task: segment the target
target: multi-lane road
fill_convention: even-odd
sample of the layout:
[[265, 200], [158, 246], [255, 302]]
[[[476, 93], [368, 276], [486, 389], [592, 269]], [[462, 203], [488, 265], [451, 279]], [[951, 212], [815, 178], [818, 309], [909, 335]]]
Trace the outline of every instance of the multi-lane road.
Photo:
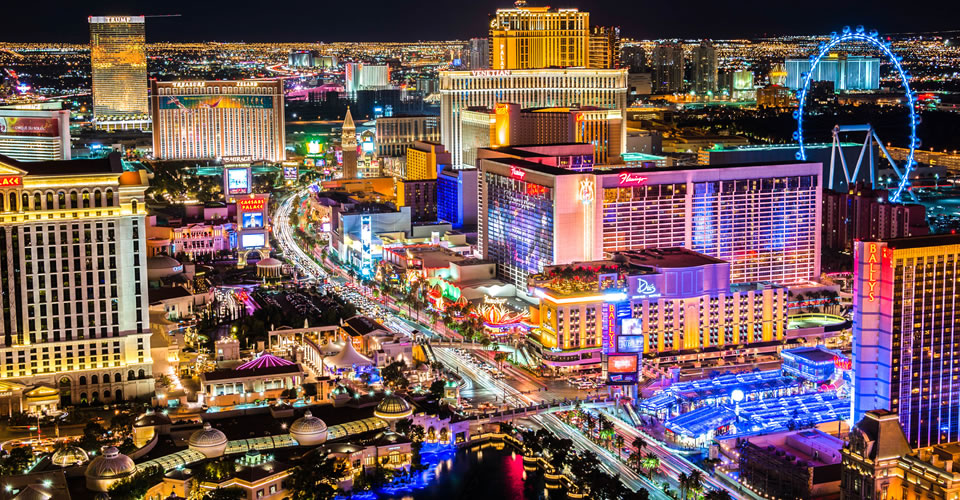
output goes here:
[[[520, 370], [506, 370], [507, 377], [498, 379], [483, 370], [478, 370], [450, 348], [437, 347], [432, 350], [439, 361], [458, 372], [465, 380], [466, 387], [479, 402], [494, 402], [501, 405], [523, 406], [555, 399], [569, 398], [577, 392], [571, 388], [562, 387], [556, 381], [545, 381]], [[538, 424], [560, 436], [571, 440], [579, 450], [592, 452], [601, 458], [604, 468], [612, 474], [617, 474], [626, 485], [635, 490], [642, 488], [649, 490], [652, 497], [665, 499], [669, 498], [647, 478], [639, 475], [610, 452], [566, 424], [556, 416], [545, 414], [531, 418]], [[315, 260], [296, 244], [289, 221], [294, 199], [308, 194], [310, 190], [306, 189], [281, 201], [273, 219], [275, 236], [284, 256], [302, 275], [320, 282], [330, 276]], [[676, 488], [678, 475], [699, 470], [697, 466], [668, 447], [618, 418], [611, 418], [615, 425], [616, 432], [623, 436], [628, 447], [635, 437], [642, 436], [648, 445], [642, 451], [655, 454], [660, 459], [663, 476]], [[419, 334], [436, 339], [440, 337], [428, 327], [410, 322], [383, 307], [377, 313], [385, 314], [385, 326], [412, 337]], [[726, 490], [734, 499], [748, 495], [703, 472], [704, 482], [708, 488]], [[365, 314], [361, 304], [356, 304]]]

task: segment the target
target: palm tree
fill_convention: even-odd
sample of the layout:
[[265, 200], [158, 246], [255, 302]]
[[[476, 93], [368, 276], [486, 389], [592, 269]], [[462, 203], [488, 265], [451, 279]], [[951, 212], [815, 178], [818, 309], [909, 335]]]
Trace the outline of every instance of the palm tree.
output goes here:
[[625, 439], [620, 433], [616, 434], [615, 441], [617, 449], [617, 453], [618, 457], [622, 458], [621, 453], [622, 455], [622, 450], [624, 446]]
[[642, 467], [644, 469], [647, 471], [648, 477], [653, 477], [657, 472], [659, 468], [660, 464], [660, 460], [658, 456], [651, 452], [646, 454], [641, 461]]
[[699, 469], [695, 469], [688, 477], [688, 489], [690, 493], [693, 493], [695, 499], [699, 493], [703, 488], [703, 473]]
[[678, 486], [680, 487], [681, 497], [682, 499], [686, 500], [687, 496], [687, 491], [690, 484], [690, 480], [689, 476], [685, 473], [681, 472], [677, 478]]
[[647, 444], [643, 437], [641, 436], [636, 436], [631, 443], [631, 447], [632, 446], [637, 449], [638, 452], [642, 450]]
[[710, 490], [704, 495], [704, 500], [732, 500], [731, 495], [725, 490]]

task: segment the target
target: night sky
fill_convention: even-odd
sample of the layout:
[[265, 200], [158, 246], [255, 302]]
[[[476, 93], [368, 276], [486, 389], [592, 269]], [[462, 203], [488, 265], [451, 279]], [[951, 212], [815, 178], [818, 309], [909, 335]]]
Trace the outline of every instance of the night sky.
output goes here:
[[[265, 0], [254, 1], [191, 0], [112, 0], [108, 1], [12, 0], [0, 7], [0, 41], [35, 42], [87, 42], [88, 38], [87, 15], [182, 14], [179, 18], [147, 19], [147, 42], [168, 41], [400, 41], [437, 40], [486, 36], [486, 19], [497, 8], [513, 5], [509, 0], [440, 0], [429, 2], [410, 0]], [[859, 24], [887, 33], [960, 29], [955, 2], [945, 0], [939, 2], [874, 0], [793, 1], [783, 0], [567, 0], [549, 5], [556, 7], [576, 7], [591, 13], [591, 25], [621, 25], [623, 36], [638, 38], [728, 38], [786, 34], [822, 34]], [[531, 0], [530, 5], [545, 5]]]

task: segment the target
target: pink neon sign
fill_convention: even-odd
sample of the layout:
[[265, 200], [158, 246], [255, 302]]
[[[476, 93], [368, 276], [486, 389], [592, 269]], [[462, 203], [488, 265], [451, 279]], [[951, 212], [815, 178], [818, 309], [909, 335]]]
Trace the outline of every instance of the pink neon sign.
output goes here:
[[619, 173], [619, 186], [635, 186], [643, 184], [648, 178], [644, 177], [637, 173]]
[[510, 176], [514, 178], [519, 180], [523, 180], [526, 174], [527, 173], [523, 170], [516, 167], [511, 166], [510, 169]]

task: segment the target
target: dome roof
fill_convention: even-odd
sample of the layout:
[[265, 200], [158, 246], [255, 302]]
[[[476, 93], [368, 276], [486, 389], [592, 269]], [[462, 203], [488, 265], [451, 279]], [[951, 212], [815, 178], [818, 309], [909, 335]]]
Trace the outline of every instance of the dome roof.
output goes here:
[[162, 425], [171, 423], [171, 419], [168, 416], [161, 413], [156, 413], [152, 410], [145, 411], [145, 413], [138, 417], [134, 423], [134, 427], [144, 427]]
[[51, 462], [55, 465], [62, 467], [68, 467], [74, 465], [85, 463], [89, 460], [88, 454], [81, 448], [74, 446], [68, 446], [55, 451], [51, 458]]
[[403, 397], [396, 394], [388, 394], [377, 406], [375, 410], [375, 415], [382, 418], [402, 418], [408, 416], [412, 413], [412, 408], [408, 402]]
[[137, 468], [133, 461], [125, 455], [120, 453], [116, 447], [111, 446], [102, 448], [102, 454], [94, 458], [89, 464], [84, 475], [88, 477], [96, 479], [115, 479], [128, 476], [136, 472]]
[[188, 443], [191, 448], [202, 448], [215, 447], [223, 445], [228, 441], [224, 433], [217, 429], [213, 428], [209, 422], [204, 424], [203, 429], [194, 432], [189, 438]]
[[147, 263], [148, 269], [171, 269], [182, 265], [179, 261], [167, 255], [159, 254], [147, 259]]
[[257, 267], [278, 267], [282, 266], [282, 262], [276, 259], [271, 257], [267, 257], [267, 258], [259, 260], [257, 263]]
[[311, 412], [308, 409], [303, 417], [295, 421], [290, 427], [290, 432], [293, 434], [318, 434], [327, 432], [327, 426], [323, 420], [313, 416]]

